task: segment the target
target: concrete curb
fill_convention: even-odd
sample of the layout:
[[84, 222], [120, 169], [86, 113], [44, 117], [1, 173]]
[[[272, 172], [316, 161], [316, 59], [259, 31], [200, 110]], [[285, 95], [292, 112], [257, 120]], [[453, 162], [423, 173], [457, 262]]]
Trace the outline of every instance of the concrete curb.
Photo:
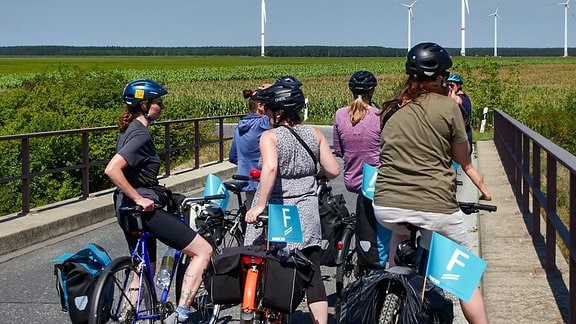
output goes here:
[[[114, 213], [112, 198], [113, 190], [108, 190], [96, 194], [85, 200], [75, 199], [40, 207], [33, 210], [28, 215], [20, 216], [15, 214], [5, 216], [0, 222], [0, 256], [55, 237], [61, 236], [73, 231], [92, 225], [113, 217]], [[203, 188], [206, 175], [212, 173], [223, 179], [228, 179], [236, 172], [236, 166], [228, 162], [225, 162], [202, 167], [199, 169], [177, 173], [167, 178], [160, 179], [160, 183], [176, 192], [186, 193]]]

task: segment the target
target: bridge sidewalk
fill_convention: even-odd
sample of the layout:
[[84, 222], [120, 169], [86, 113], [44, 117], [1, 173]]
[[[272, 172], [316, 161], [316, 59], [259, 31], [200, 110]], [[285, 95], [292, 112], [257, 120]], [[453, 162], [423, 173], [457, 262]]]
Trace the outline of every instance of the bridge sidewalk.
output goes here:
[[[492, 203], [498, 206], [498, 211], [494, 213], [480, 213], [478, 220], [480, 248], [481, 257], [489, 263], [483, 277], [482, 287], [490, 323], [565, 323], [568, 319], [568, 266], [561, 253], [557, 251], [557, 263], [559, 271], [551, 273], [545, 273], [544, 268], [544, 237], [532, 237], [528, 230], [531, 223], [531, 215], [522, 215], [493, 141], [479, 141], [477, 145], [478, 159], [478, 167], [493, 197]], [[546, 233], [543, 228], [540, 233]]]

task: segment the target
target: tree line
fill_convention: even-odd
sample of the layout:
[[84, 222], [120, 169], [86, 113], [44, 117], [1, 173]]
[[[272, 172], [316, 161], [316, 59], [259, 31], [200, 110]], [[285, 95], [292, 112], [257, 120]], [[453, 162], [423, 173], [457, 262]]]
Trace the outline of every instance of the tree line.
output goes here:
[[[54, 46], [12, 46], [0, 47], [0, 56], [37, 56], [151, 56], [260, 56], [260, 46], [233, 47], [135, 47], [127, 47], [107, 46], [103, 47], [91, 46], [84, 47], [68, 46]], [[403, 57], [406, 53], [406, 48], [393, 48], [374, 46], [266, 46], [265, 51], [266, 56], [275, 57]], [[499, 56], [513, 57], [540, 56], [563, 56], [563, 48], [498, 48]], [[467, 56], [493, 56], [493, 48], [467, 48]], [[460, 48], [446, 48], [453, 57], [460, 54]], [[574, 52], [574, 48], [570, 48], [569, 52]]]

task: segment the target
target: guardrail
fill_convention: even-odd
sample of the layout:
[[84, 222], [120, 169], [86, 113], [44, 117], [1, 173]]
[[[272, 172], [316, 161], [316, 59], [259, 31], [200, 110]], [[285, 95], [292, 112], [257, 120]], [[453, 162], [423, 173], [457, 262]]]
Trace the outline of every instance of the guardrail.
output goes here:
[[[496, 109], [494, 115], [494, 141], [510, 180], [510, 182], [519, 201], [520, 209], [524, 215], [532, 215], [531, 233], [533, 237], [540, 237], [541, 219], [540, 210], [545, 211], [545, 241], [544, 268], [548, 274], [557, 271], [556, 258], [556, 243], [558, 235], [568, 249], [569, 267], [569, 323], [576, 324], [576, 157], [514, 119], [505, 113]], [[569, 197], [568, 225], [561, 219], [557, 212], [558, 204], [557, 200], [559, 191], [558, 172], [559, 163], [569, 172], [568, 198]], [[546, 169], [543, 174], [541, 163], [545, 157]]]
[[[21, 181], [22, 208], [21, 214], [26, 214], [30, 212], [30, 187], [32, 179], [36, 177], [70, 171], [80, 171], [82, 175], [81, 199], [87, 199], [91, 193], [89, 177], [90, 169], [107, 164], [110, 159], [100, 160], [90, 160], [90, 136], [97, 133], [114, 132], [116, 137], [117, 126], [110, 126], [106, 127], [88, 128], [81, 129], [0, 136], [0, 141], [20, 141], [21, 174], [8, 177], [0, 178], [0, 184], [17, 181]], [[164, 173], [161, 177], [169, 177], [172, 171], [171, 158], [175, 152], [185, 150], [193, 150], [193, 165], [190, 170], [198, 169], [201, 165], [200, 160], [200, 148], [210, 145], [218, 145], [218, 159], [212, 163], [222, 163], [227, 155], [224, 143], [232, 140], [231, 134], [225, 134], [224, 121], [232, 119], [239, 119], [245, 115], [241, 114], [237, 115], [219, 116], [156, 122], [157, 127], [163, 127], [163, 132], [159, 132], [163, 137], [160, 142], [155, 138], [156, 144], [163, 143], [163, 148], [158, 150], [158, 154], [163, 158], [163, 165]], [[81, 163], [72, 166], [66, 165], [55, 168], [36, 171], [31, 171], [30, 156], [34, 153], [31, 148], [30, 141], [37, 138], [57, 137], [60, 136], [81, 136]], [[178, 125], [187, 125], [191, 125], [193, 132], [190, 141], [183, 145], [175, 146], [170, 141], [172, 130]], [[205, 123], [210, 123], [209, 127], [216, 125], [215, 140], [201, 141], [201, 130]], [[109, 150], [114, 153], [114, 146]]]

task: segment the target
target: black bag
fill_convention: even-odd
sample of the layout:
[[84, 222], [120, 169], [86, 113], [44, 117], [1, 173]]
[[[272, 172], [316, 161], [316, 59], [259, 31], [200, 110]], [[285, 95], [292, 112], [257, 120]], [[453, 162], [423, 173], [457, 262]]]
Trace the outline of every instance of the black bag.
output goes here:
[[356, 250], [358, 258], [358, 265], [370, 269], [383, 269], [388, 259], [389, 251], [390, 239], [392, 232], [388, 229], [379, 224], [376, 220], [372, 204], [372, 200], [359, 193], [356, 206], [356, 225], [355, 230]]
[[242, 255], [252, 255], [266, 258], [266, 252], [263, 248], [254, 246], [241, 246], [239, 247], [231, 247], [223, 248], [221, 253], [212, 257], [212, 259], [207, 268], [205, 273], [204, 282], [206, 288], [211, 296], [213, 303], [218, 304], [237, 304], [242, 302], [243, 294], [243, 285], [244, 285], [240, 260]]
[[393, 267], [386, 270], [376, 270], [347, 286], [343, 291], [338, 303], [336, 312], [339, 316], [338, 323], [376, 323], [380, 314], [382, 304], [382, 300], [385, 296], [386, 290], [382, 288], [390, 281], [394, 282], [397, 290], [402, 296], [400, 310], [399, 323], [411, 324], [416, 323], [453, 323], [453, 307], [452, 300], [444, 295], [441, 289], [428, 283], [424, 297], [424, 304], [421, 300], [422, 289], [424, 282], [424, 278], [416, 273], [413, 269], [402, 267]]
[[[56, 286], [60, 299], [62, 310], [68, 312], [72, 323], [87, 323], [89, 315], [89, 307], [93, 292], [94, 286], [101, 272], [106, 265], [111, 262], [111, 258], [103, 248], [95, 244], [91, 243], [86, 245], [83, 249], [73, 254], [69, 253], [65, 253], [52, 260], [55, 263], [54, 268], [54, 273], [57, 281]], [[110, 285], [107, 296], [109, 296], [109, 306], [111, 307], [113, 295], [113, 286]]]
[[320, 264], [326, 266], [336, 266], [336, 257], [338, 250], [337, 245], [339, 240], [340, 240], [347, 225], [347, 221], [352, 221], [343, 195], [342, 194], [334, 195], [329, 192], [319, 196], [319, 212], [321, 221], [322, 235], [322, 249], [320, 259]]
[[268, 255], [267, 260], [267, 267], [264, 286], [264, 292], [262, 302], [262, 306], [288, 314], [293, 313], [304, 298], [306, 290], [310, 285], [314, 272], [311, 261], [303, 254], [299, 250], [295, 250], [287, 256], [280, 256], [273, 254]]

